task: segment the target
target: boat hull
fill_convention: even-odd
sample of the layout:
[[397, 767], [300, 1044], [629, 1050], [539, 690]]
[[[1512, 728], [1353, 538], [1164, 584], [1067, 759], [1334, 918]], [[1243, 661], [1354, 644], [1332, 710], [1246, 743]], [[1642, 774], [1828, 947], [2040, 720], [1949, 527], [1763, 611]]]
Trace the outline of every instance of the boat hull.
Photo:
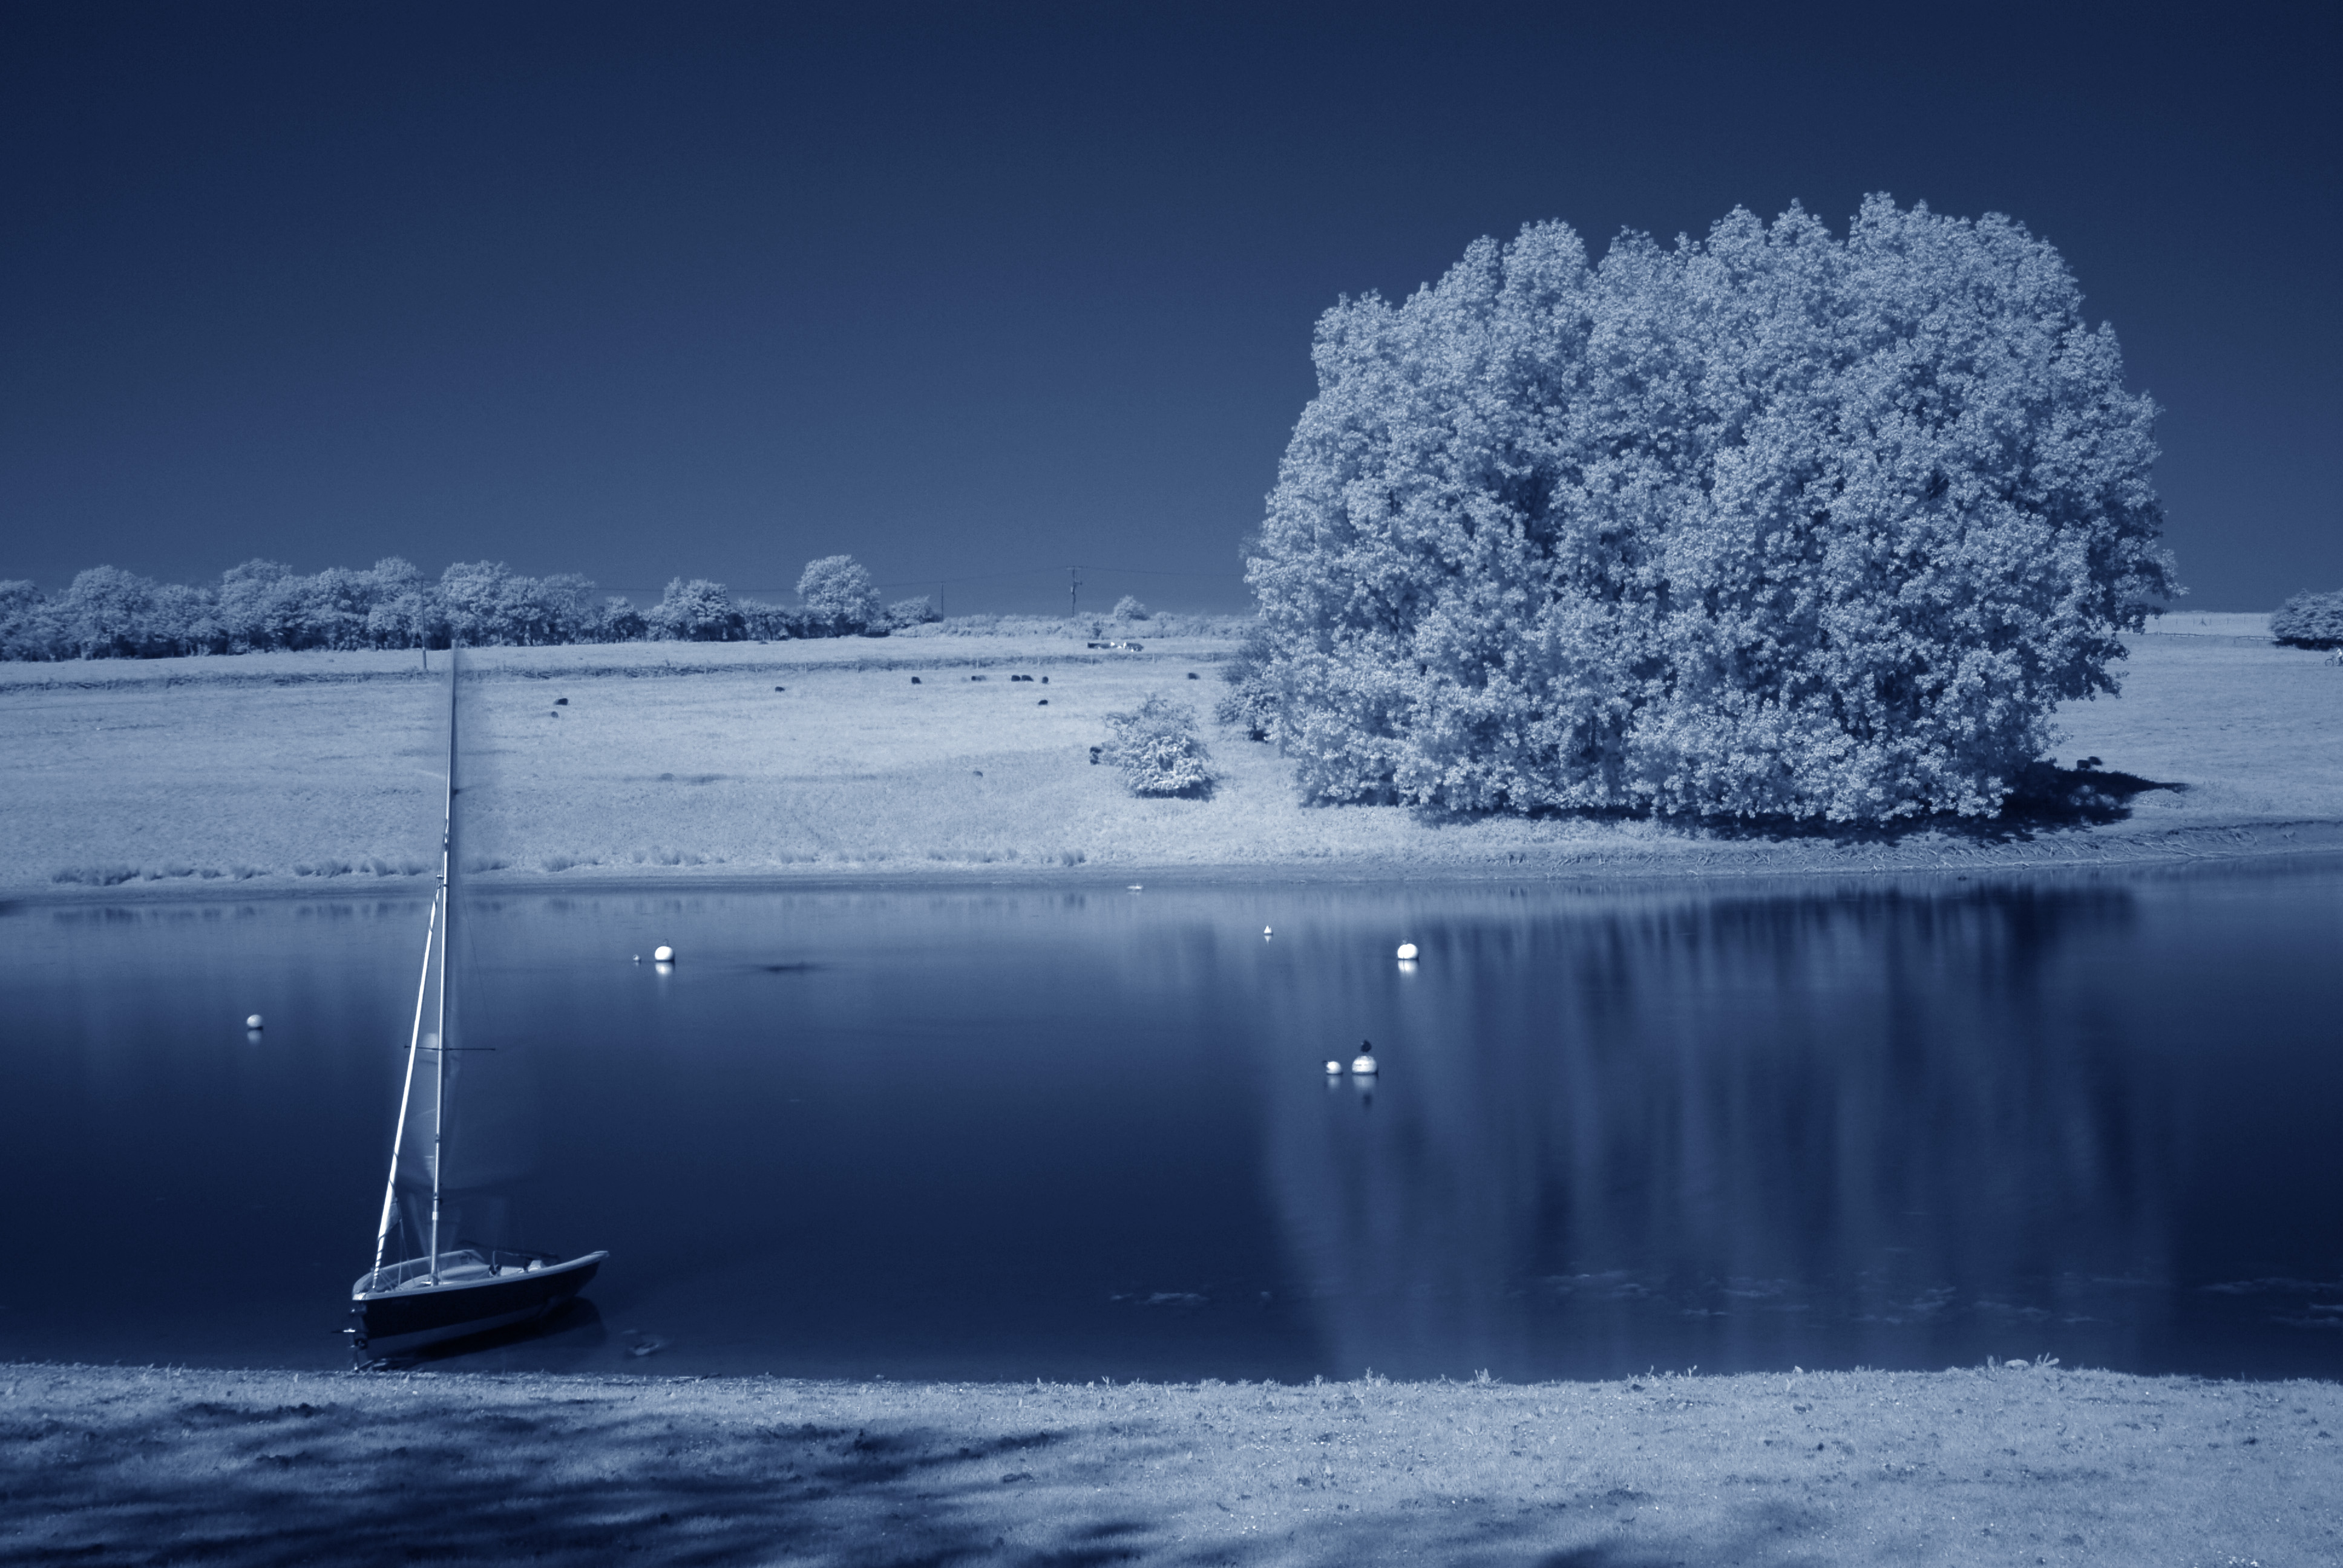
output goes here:
[[492, 1277], [377, 1292], [357, 1292], [353, 1298], [354, 1350], [373, 1357], [398, 1354], [544, 1318], [570, 1300], [592, 1279], [608, 1252], [599, 1251], [538, 1270], [509, 1269]]

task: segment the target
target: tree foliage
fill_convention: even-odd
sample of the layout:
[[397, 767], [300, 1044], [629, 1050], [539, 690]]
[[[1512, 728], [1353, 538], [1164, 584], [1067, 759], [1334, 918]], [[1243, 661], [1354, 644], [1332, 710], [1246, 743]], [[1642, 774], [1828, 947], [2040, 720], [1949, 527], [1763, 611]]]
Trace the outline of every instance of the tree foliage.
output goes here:
[[669, 582], [659, 603], [644, 614], [651, 635], [663, 639], [688, 641], [722, 641], [738, 639], [744, 635], [744, 618], [736, 607], [725, 585], [702, 578], [687, 580], [678, 578]]
[[280, 563], [256, 558], [227, 569], [216, 587], [163, 584], [107, 565], [83, 571], [63, 595], [47, 599], [28, 582], [0, 584], [0, 658], [25, 659], [167, 657], [278, 649], [532, 645], [610, 640], [642, 635], [642, 619], [620, 600], [598, 602], [592, 583], [572, 573], [529, 578], [494, 562], [457, 563], [433, 584], [407, 561], [393, 556], [363, 571], [336, 568], [305, 576]]
[[846, 554], [816, 558], [806, 565], [797, 586], [809, 621], [822, 635], [853, 635], [882, 622], [880, 597], [869, 572]]
[[1698, 243], [1624, 236], [1597, 266], [1564, 225], [1532, 225], [1507, 246], [1479, 241], [1447, 275], [1395, 307], [1373, 296], [1340, 303], [1320, 320], [1314, 349], [1319, 390], [1294, 430], [1247, 574], [1262, 608], [1266, 651], [1251, 678], [1309, 794], [1324, 801], [1392, 799], [1458, 810], [1643, 809], [1699, 815], [1867, 820], [1996, 810], [2017, 769], [2043, 749], [2056, 703], [2117, 689], [2110, 667], [2149, 602], [2174, 590], [2151, 479], [2153, 404], [2126, 391], [2114, 333], [2084, 323], [2078, 289], [2054, 248], [2005, 217], [1958, 221], [1872, 196], [1842, 242], [1795, 207], [1771, 225], [1735, 210]]
[[2291, 597], [2270, 618], [2270, 636], [2278, 643], [2311, 648], [2343, 648], [2343, 589], [2323, 594], [2305, 593]]

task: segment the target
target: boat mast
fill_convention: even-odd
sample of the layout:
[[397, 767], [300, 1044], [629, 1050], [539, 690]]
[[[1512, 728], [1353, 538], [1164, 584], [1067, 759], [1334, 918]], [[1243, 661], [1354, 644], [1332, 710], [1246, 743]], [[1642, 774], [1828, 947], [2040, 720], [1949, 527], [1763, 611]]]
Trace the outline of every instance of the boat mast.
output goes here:
[[439, 919], [441, 894], [435, 890], [425, 945], [410, 1041], [410, 1045], [383, 1206], [378, 1228], [373, 1288], [378, 1288], [396, 1203], [397, 1171], [413, 1090], [416, 1062], [421, 1036], [421, 1026]]
[[[447, 807], [443, 820], [442, 865], [427, 926], [410, 1039], [410, 1046], [377, 1235], [372, 1288], [378, 1289], [396, 1203], [396, 1182], [405, 1129], [412, 1099], [417, 1059], [419, 1052], [424, 1008], [428, 993], [435, 948], [438, 944], [442, 978], [438, 1044], [444, 1044], [445, 1017], [445, 980], [443, 911], [447, 903], [452, 819], [455, 705], [453, 659], [450, 656], [450, 747]], [[435, 1185], [436, 1189], [437, 1139], [435, 1130]]]
[[452, 876], [453, 804], [456, 793], [457, 735], [457, 662], [452, 640], [449, 652], [450, 687], [446, 812], [443, 827], [441, 884], [442, 915], [438, 924], [439, 984], [437, 1015], [438, 1027], [432, 1138], [432, 1201], [430, 1219], [430, 1264], [427, 1278], [437, 1284], [441, 1201], [441, 1159], [447, 1052], [450, 1047], [447, 1032], [448, 995], [447, 941], [453, 913]]

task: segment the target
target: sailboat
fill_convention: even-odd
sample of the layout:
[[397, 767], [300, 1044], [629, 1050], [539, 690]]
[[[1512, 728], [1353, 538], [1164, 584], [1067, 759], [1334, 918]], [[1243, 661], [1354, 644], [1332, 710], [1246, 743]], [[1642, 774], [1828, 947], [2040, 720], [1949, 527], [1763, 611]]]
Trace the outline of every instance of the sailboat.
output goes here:
[[[450, 649], [447, 776], [440, 870], [430, 912], [401, 1101], [372, 1267], [353, 1282], [349, 1336], [357, 1359], [376, 1360], [549, 1317], [591, 1280], [608, 1253], [600, 1251], [574, 1257], [480, 1246], [441, 1235], [442, 1197], [451, 1041], [447, 955], [456, 902], [453, 882], [458, 745], [456, 656]], [[425, 1247], [417, 1256], [392, 1258], [393, 1231], [402, 1231], [401, 1160], [406, 1157], [411, 1112], [428, 1146], [421, 1161], [429, 1176], [429, 1204]], [[419, 1065], [428, 1058], [428, 1114], [416, 1102]], [[421, 1203], [420, 1182], [410, 1182], [412, 1201]], [[427, 1014], [436, 1026], [426, 1031]]]

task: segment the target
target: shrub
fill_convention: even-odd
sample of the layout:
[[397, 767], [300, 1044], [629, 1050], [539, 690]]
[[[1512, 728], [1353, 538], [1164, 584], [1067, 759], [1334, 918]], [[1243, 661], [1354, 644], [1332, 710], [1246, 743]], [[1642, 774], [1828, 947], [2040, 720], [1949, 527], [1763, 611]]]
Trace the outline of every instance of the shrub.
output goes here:
[[1323, 801], [1386, 799], [1466, 811], [1584, 809], [1849, 820], [1996, 812], [2018, 768], [2045, 749], [2057, 703], [2115, 689], [2121, 639], [2174, 585], [2151, 481], [2153, 404], [2126, 391], [2114, 333], [2084, 323], [2078, 289], [2054, 249], [2006, 217], [1958, 221], [1870, 196], [1843, 242], [1795, 207], [1770, 226], [1737, 210], [1695, 244], [1624, 236], [1597, 266], [1564, 225], [1532, 225], [1510, 246], [1478, 241], [1447, 275], [1395, 307], [1373, 296], [1339, 304], [1320, 320], [1314, 352], [1320, 390], [1295, 427], [1249, 568], [1269, 644], [1259, 678], [1307, 795]]
[[1193, 715], [1185, 706], [1151, 693], [1136, 710], [1107, 714], [1110, 739], [1101, 750], [1101, 759], [1121, 769], [1126, 787], [1134, 794], [1148, 796], [1197, 795], [1207, 791], [1213, 781], [1209, 754], [1197, 730]]
[[1277, 693], [1268, 676], [1272, 647], [1258, 622], [1244, 636], [1235, 654], [1222, 666], [1222, 677], [1230, 689], [1215, 705], [1215, 718], [1219, 722], [1242, 728], [1250, 740], [1263, 741], [1273, 739], [1277, 714]]
[[884, 618], [885, 624], [892, 629], [900, 630], [912, 626], [938, 623], [943, 618], [931, 600], [925, 596], [898, 600], [887, 607]]
[[2321, 649], [2343, 648], [2343, 590], [2322, 594], [2302, 593], [2290, 598], [2270, 618], [2270, 635], [2279, 644]]
[[797, 608], [754, 600], [740, 600], [737, 606], [745, 637], [761, 641], [774, 641], [805, 638], [816, 634], [809, 628], [808, 616]]

